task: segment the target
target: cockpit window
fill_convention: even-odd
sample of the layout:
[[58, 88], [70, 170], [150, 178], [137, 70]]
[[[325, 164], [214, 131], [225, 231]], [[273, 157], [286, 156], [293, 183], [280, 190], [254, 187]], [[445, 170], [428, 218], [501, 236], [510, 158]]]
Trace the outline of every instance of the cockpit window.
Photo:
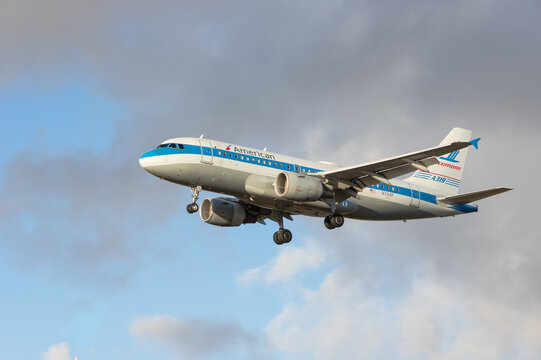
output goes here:
[[165, 148], [167, 147], [177, 149], [177, 148], [183, 150], [181, 149], [185, 149], [184, 145], [183, 144], [173, 143], [164, 143], [166, 144], [161, 144], [156, 148]]

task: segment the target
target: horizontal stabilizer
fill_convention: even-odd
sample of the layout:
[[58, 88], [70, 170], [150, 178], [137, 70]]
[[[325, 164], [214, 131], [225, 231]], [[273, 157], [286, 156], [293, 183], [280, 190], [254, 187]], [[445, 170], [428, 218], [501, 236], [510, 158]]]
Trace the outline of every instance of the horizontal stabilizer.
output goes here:
[[502, 187], [488, 189], [462, 194], [437, 198], [438, 201], [446, 204], [455, 205], [465, 204], [469, 203], [502, 193], [513, 189], [510, 188]]

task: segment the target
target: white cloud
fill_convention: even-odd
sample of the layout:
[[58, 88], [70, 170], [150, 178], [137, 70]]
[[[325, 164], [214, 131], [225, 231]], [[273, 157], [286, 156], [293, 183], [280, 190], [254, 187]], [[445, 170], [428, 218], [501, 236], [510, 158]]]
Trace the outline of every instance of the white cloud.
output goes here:
[[242, 284], [252, 283], [258, 281], [263, 280], [267, 283], [282, 283], [290, 281], [297, 275], [306, 270], [318, 268], [326, 259], [327, 255], [322, 249], [317, 247], [314, 241], [309, 241], [306, 246], [302, 247], [292, 246], [291, 245], [283, 248], [276, 257], [260, 267], [249, 269], [237, 277], [237, 283]]
[[72, 360], [72, 358], [70, 354], [70, 349], [67, 343], [57, 343], [59, 344], [54, 344], [50, 346], [48, 350], [46, 352], [42, 353], [42, 359], [45, 360]]
[[340, 270], [333, 270], [326, 278], [317, 291], [307, 291], [302, 301], [285, 305], [283, 311], [268, 324], [267, 329], [269, 340], [274, 347], [287, 353], [303, 354], [315, 359], [356, 358], [366, 358], [375, 353], [381, 346], [385, 338], [384, 319], [385, 315], [381, 300], [376, 298], [364, 297], [358, 283], [354, 282], [343, 281], [343, 275]]
[[523, 359], [536, 359], [541, 353], [541, 307], [520, 309], [487, 296], [468, 293], [449, 285], [442, 284], [427, 278], [417, 280], [401, 295], [371, 294], [360, 281], [349, 275], [344, 267], [331, 271], [316, 291], [307, 291], [300, 301], [285, 304], [281, 312], [268, 324], [266, 330], [271, 344], [280, 351], [315, 359], [353, 358], [360, 359], [385, 358], [410, 359], [457, 359], [472, 358], [486, 360], [506, 358]]

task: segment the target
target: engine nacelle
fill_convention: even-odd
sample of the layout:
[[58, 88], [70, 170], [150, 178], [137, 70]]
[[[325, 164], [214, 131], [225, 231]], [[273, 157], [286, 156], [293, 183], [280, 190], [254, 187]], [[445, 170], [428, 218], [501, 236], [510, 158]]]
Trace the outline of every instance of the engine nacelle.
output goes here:
[[324, 196], [326, 192], [323, 184], [319, 179], [309, 176], [301, 175], [290, 172], [281, 172], [276, 176], [275, 183], [275, 192], [279, 197], [290, 200], [307, 201], [313, 201], [318, 200]]
[[239, 226], [247, 221], [247, 215], [245, 207], [227, 198], [213, 198], [209, 199], [207, 198], [202, 201], [200, 209], [200, 218], [207, 223], [218, 226]]

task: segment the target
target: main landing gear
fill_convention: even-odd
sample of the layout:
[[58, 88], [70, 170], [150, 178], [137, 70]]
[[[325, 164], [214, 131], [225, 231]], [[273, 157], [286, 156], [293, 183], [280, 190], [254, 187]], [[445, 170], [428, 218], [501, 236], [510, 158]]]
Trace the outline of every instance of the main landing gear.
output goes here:
[[274, 242], [278, 245], [283, 245], [281, 244], [289, 243], [292, 239], [292, 234], [290, 230], [286, 229], [280, 229], [280, 230], [274, 233], [273, 238]]
[[344, 218], [342, 215], [338, 214], [334, 214], [326, 217], [325, 216], [324, 223], [327, 229], [332, 229], [340, 227], [344, 224]]
[[187, 205], [186, 208], [187, 212], [191, 214], [196, 212], [199, 210], [199, 206], [197, 203], [198, 198], [199, 194], [203, 187], [199, 186], [193, 186], [195, 187], [191, 187], [193, 202]]
[[293, 220], [289, 214], [276, 211], [273, 211], [271, 215], [271, 219], [275, 221], [279, 224], [279, 230], [273, 234], [273, 238], [274, 242], [278, 245], [283, 245], [281, 244], [289, 243], [292, 239], [292, 235], [291, 231], [283, 227], [283, 216], [287, 217], [289, 220]]

